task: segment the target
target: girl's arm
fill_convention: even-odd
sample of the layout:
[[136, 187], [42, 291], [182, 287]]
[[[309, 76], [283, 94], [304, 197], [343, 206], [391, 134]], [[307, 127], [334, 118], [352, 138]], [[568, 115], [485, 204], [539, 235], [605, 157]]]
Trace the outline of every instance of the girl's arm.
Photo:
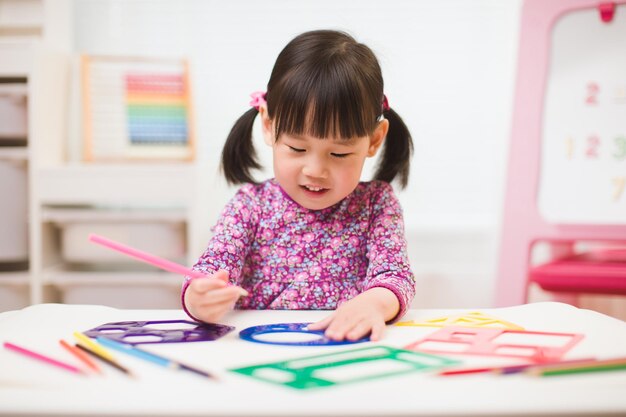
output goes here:
[[393, 322], [404, 315], [415, 294], [415, 281], [409, 265], [401, 207], [389, 183], [378, 182], [379, 188], [372, 198], [373, 207], [370, 227], [368, 235], [367, 254], [369, 261], [367, 273], [362, 285], [362, 293], [341, 305], [329, 316], [323, 320], [308, 326], [313, 330], [326, 329], [325, 333], [327, 337], [337, 340], [356, 340], [370, 333], [371, 340], [379, 340], [383, 335], [386, 323]]
[[392, 322], [401, 318], [409, 307], [415, 295], [415, 278], [410, 266], [407, 250], [407, 245], [404, 228], [404, 223], [401, 206], [391, 187], [388, 183], [380, 182], [381, 189], [376, 198], [367, 246], [369, 263], [366, 276], [363, 285], [363, 292], [375, 288], [384, 288], [394, 294], [398, 303], [398, 308], [394, 317], [385, 318], [387, 322]]
[[196, 278], [186, 277], [182, 287], [181, 300], [184, 311], [192, 318], [199, 321], [216, 321], [233, 306], [239, 296], [246, 295], [245, 290], [234, 285], [239, 284], [246, 255], [255, 235], [258, 217], [254, 186], [246, 185], [240, 189], [222, 211], [206, 249], [192, 269], [205, 273], [207, 278]]

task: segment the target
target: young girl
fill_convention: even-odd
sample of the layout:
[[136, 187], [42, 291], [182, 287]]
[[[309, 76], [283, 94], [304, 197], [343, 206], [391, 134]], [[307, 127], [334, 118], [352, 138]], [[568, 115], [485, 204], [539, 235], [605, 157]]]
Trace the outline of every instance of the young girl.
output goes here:
[[[243, 309], [313, 309], [336, 310], [324, 319], [308, 326], [314, 330], [325, 329], [325, 336], [337, 340], [354, 340], [369, 334], [372, 341], [382, 338], [386, 323], [401, 318], [414, 297], [414, 277], [409, 266], [401, 207], [389, 183], [398, 176], [403, 188], [408, 180], [412, 141], [406, 125], [389, 106], [384, 93], [380, 66], [372, 51], [345, 33], [325, 30], [304, 33], [293, 39], [278, 56], [265, 93], [253, 93], [252, 107], [237, 120], [228, 137], [222, 153], [222, 167], [229, 184], [245, 184], [227, 205], [213, 230], [214, 234], [194, 269], [206, 273], [208, 278], [186, 279], [182, 292], [183, 307], [189, 316], [199, 321], [216, 322], [232, 307]], [[252, 142], [253, 123], [259, 114], [265, 142], [272, 147], [275, 178], [259, 183], [252, 178], [251, 170], [260, 168]], [[359, 182], [365, 158], [374, 156], [382, 145], [382, 155], [373, 182]]]

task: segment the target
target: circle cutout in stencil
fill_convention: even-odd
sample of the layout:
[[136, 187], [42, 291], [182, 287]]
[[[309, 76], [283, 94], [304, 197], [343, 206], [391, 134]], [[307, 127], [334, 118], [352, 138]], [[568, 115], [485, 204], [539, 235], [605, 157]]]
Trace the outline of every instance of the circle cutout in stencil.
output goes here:
[[[280, 323], [278, 324], [273, 324], [254, 326], [247, 328], [239, 332], [240, 338], [251, 342], [267, 344], [293, 346], [321, 346], [328, 345], [330, 346], [360, 343], [370, 341], [369, 336], [353, 341], [347, 340], [337, 341], [326, 337], [323, 330], [308, 330], [307, 326], [312, 323]], [[289, 339], [289, 335], [278, 335], [281, 333], [300, 333], [312, 336], [311, 337], [298, 340], [299, 336]]]

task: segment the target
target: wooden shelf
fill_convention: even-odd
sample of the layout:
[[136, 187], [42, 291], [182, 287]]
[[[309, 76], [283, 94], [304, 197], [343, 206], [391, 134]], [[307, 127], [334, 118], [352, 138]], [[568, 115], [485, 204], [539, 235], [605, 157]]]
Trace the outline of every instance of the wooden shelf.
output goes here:
[[5, 77], [25, 77], [29, 76], [32, 70], [33, 62], [33, 54], [34, 44], [32, 40], [17, 38], [0, 37], [0, 55], [1, 59], [0, 70], [0, 76]]
[[56, 167], [42, 168], [35, 173], [39, 188], [38, 199], [40, 204], [107, 204], [127, 206], [136, 205], [186, 206], [193, 195], [194, 173], [192, 164], [79, 164]]
[[42, 209], [42, 221], [47, 221], [55, 223], [78, 222], [104, 221], [108, 222], [123, 221], [134, 221], [180, 222], [185, 222], [187, 219], [187, 213], [185, 209], [175, 208], [146, 209], [140, 208], [108, 207], [99, 207], [95, 208], [89, 207], [84, 208], [64, 207], [51, 207], [47, 206]]
[[0, 160], [17, 161], [28, 161], [28, 148], [25, 146], [11, 146], [9, 147], [0, 147]]
[[109, 286], [120, 287], [151, 286], [173, 288], [181, 288], [184, 276], [162, 271], [98, 271], [84, 271], [60, 268], [45, 270], [42, 278], [44, 278], [44, 283], [63, 287], [74, 286]]
[[4, 286], [8, 285], [13, 286], [27, 286], [29, 283], [29, 271], [0, 271], [0, 285]]
[[18, 29], [22, 31], [29, 29], [42, 29], [44, 25], [44, 13], [43, 0], [0, 0], [0, 30], [5, 32], [11, 29]]

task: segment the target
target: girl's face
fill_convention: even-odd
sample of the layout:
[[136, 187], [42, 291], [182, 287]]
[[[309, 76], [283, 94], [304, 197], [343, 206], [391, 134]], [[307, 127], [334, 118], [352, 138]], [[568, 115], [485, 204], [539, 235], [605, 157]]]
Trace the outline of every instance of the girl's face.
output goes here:
[[366, 157], [374, 156], [382, 143], [388, 131], [388, 120], [382, 120], [371, 135], [348, 140], [338, 139], [321, 139], [305, 135], [283, 135], [275, 141], [273, 124], [267, 117], [267, 110], [261, 106], [260, 111], [262, 119], [265, 142], [273, 148], [273, 163], [275, 178], [283, 190], [296, 202], [307, 209], [320, 210], [334, 205], [349, 195], [358, 185]]

